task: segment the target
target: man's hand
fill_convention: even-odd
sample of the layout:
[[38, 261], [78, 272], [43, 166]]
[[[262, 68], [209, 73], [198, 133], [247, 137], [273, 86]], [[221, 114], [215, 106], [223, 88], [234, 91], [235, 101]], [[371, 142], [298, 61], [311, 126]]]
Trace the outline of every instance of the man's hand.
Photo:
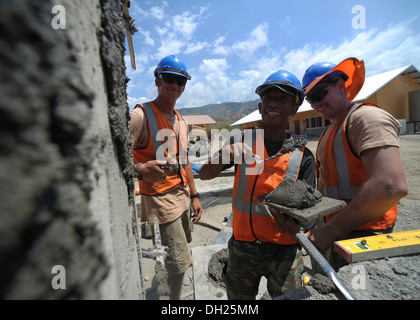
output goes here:
[[292, 235], [293, 235], [299, 232], [301, 228], [300, 227], [293, 219], [293, 218], [273, 208], [269, 208], [270, 211], [274, 219], [277, 229], [282, 233], [286, 233]]
[[222, 150], [222, 161], [226, 163], [226, 159], [228, 159], [232, 162], [236, 164], [241, 163], [246, 163], [250, 164], [256, 161], [260, 160], [258, 156], [253, 154], [253, 151], [251, 147], [245, 143], [241, 142], [237, 142], [232, 144], [226, 145]]
[[334, 241], [336, 241], [336, 237], [330, 232], [328, 223], [324, 225], [319, 227], [317, 227], [312, 229], [305, 234], [306, 236], [323, 255], [327, 250], [329, 248], [333, 245]]
[[201, 219], [201, 216], [203, 212], [203, 209], [199, 200], [199, 198], [193, 198], [192, 201], [192, 206], [194, 211], [193, 216], [192, 222], [195, 224], [196, 223]]
[[156, 160], [151, 160], [141, 165], [140, 169], [141, 171], [142, 179], [147, 181], [154, 182], [159, 182], [165, 180], [167, 175], [173, 171], [166, 161]]

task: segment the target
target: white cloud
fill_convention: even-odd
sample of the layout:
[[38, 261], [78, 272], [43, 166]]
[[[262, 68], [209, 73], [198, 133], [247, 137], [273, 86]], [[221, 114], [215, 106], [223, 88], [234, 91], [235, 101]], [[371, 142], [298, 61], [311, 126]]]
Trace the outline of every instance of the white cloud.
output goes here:
[[218, 37], [213, 43], [214, 47], [212, 53], [217, 55], [228, 56], [234, 53], [238, 55], [242, 60], [249, 62], [253, 57], [256, 51], [261, 48], [266, 46], [268, 43], [268, 23], [262, 23], [253, 29], [249, 35], [245, 40], [235, 42], [231, 45], [224, 45], [226, 38], [223, 36]]
[[223, 36], [221, 36], [214, 41], [214, 46], [218, 46], [222, 44], [225, 40], [226, 38]]
[[209, 102], [209, 93], [207, 90], [207, 85], [203, 82], [197, 82], [193, 81], [187, 83], [186, 89], [181, 97], [177, 102], [177, 106], [180, 107], [180, 106], [189, 108], [190, 107], [197, 107], [213, 102]]
[[196, 29], [198, 22], [196, 21], [199, 16], [195, 14], [191, 14], [190, 12], [186, 12], [181, 15], [176, 15], [166, 22], [165, 24], [168, 28], [173, 28], [173, 32], [175, 32], [187, 38], [190, 38], [194, 33]]
[[161, 20], [165, 17], [164, 8], [158, 7], [152, 7], [150, 10], [150, 15], [159, 20]]
[[223, 59], [204, 59], [201, 64], [199, 69], [201, 74], [203, 74], [207, 85], [209, 89], [215, 92], [224, 92], [227, 88], [228, 78], [226, 74], [226, 70], [228, 69], [228, 65], [226, 59], [222, 58]]
[[142, 104], [142, 103], [150, 101], [151, 100], [145, 97], [138, 98], [128, 97], [127, 101], [129, 106], [129, 110], [135, 109], [133, 108], [138, 104]]
[[180, 53], [182, 48], [186, 45], [184, 41], [174, 38], [169, 38], [168, 36], [168, 39], [163, 40], [155, 55], [156, 59], [160, 59], [171, 54], [175, 54], [176, 55]]
[[227, 46], [218, 46], [214, 48], [213, 53], [217, 55], [227, 56], [233, 51]]
[[200, 66], [200, 70], [204, 73], [216, 72], [225, 71], [228, 67], [226, 59], [222, 58], [223, 59], [203, 59], [203, 60]]
[[155, 29], [157, 33], [160, 37], [166, 36], [167, 33], [168, 35], [168, 28], [164, 27], [163, 27], [159, 25], [160, 26], [156, 26]]
[[213, 54], [225, 56], [228, 56], [232, 51], [229, 46], [223, 45], [224, 42], [226, 38], [223, 36], [218, 37], [213, 43]]
[[154, 40], [151, 36], [151, 35], [150, 31], [144, 31], [140, 29], [139, 32], [143, 35], [144, 41], [145, 44], [150, 46], [154, 46], [155, 45], [155, 41]]
[[162, 6], [160, 7], [155, 6], [150, 9], [150, 15], [156, 19], [161, 20], [162, 20], [166, 17], [165, 12], [165, 7], [168, 7], [168, 4], [165, 0], [162, 4]]
[[183, 13], [167, 17], [166, 21], [154, 27], [159, 39], [155, 39], [159, 46], [154, 55], [155, 59], [159, 59], [170, 54], [178, 54], [183, 51], [187, 54], [194, 53], [202, 50], [208, 46], [208, 43], [204, 41], [195, 41], [193, 37], [198, 25], [202, 18], [203, 13], [207, 10], [206, 7], [201, 7], [197, 14], [190, 11], [183, 12]]
[[290, 51], [284, 58], [284, 64], [291, 67], [291, 72], [293, 72], [301, 79], [306, 69], [314, 63], [326, 61], [334, 63], [338, 63], [349, 57], [355, 57], [365, 62], [367, 76], [374, 75], [400, 67], [407, 65], [412, 64], [419, 68], [420, 62], [420, 35], [412, 31], [409, 26], [411, 20], [393, 25], [382, 31], [376, 29], [372, 29], [357, 33], [352, 39], [347, 39], [337, 46], [315, 43], [311, 43], [307, 44], [302, 48]]
[[253, 55], [256, 50], [268, 44], [268, 23], [264, 23], [259, 25], [251, 32], [250, 36], [246, 40], [239, 42], [233, 44], [232, 48], [239, 56], [247, 58]]
[[187, 47], [185, 51], [185, 54], [190, 54], [195, 52], [200, 51], [209, 46], [207, 42], [197, 42], [195, 43], [187, 44]]
[[180, 105], [188, 107], [195, 107], [214, 102], [214, 100], [209, 102], [209, 97], [217, 97], [225, 102], [224, 97], [227, 98], [229, 91], [229, 83], [230, 79], [227, 75], [227, 71], [229, 66], [225, 58], [219, 59], [203, 59], [200, 65], [196, 76], [194, 76], [193, 81], [189, 82], [182, 96], [179, 100]]

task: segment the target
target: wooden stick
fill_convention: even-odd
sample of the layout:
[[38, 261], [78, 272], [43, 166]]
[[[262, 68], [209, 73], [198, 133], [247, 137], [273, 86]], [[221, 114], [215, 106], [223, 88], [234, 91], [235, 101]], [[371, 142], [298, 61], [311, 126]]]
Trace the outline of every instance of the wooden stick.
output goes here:
[[123, 2], [123, 17], [124, 19], [126, 32], [130, 55], [131, 65], [134, 70], [136, 69], [135, 57], [131, 31], [130, 31], [128, 22], [130, 17], [128, 7], [128, 2], [129, 1], [125, 0]]
[[208, 225], [220, 230], [224, 230], [230, 233], [234, 233], [233, 232], [232, 228], [228, 227], [224, 225], [208, 219], [203, 217], [202, 216], [198, 222], [203, 224]]

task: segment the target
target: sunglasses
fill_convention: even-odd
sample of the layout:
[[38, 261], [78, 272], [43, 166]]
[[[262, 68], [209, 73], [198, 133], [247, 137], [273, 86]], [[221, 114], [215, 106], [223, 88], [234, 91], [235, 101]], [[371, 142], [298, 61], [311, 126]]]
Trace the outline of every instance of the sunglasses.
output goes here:
[[313, 104], [316, 102], [318, 102], [322, 101], [327, 94], [328, 94], [328, 90], [324, 87], [313, 94], [312, 95], [305, 98], [308, 103], [312, 105]]
[[309, 96], [308, 96], [304, 99], [310, 104], [314, 104], [315, 102], [319, 102], [323, 100], [324, 98], [328, 93], [327, 87], [331, 84], [333, 84], [337, 82], [339, 80], [333, 79], [326, 81], [324, 85], [313, 94]]
[[187, 78], [183, 77], [181, 77], [169, 74], [160, 74], [159, 77], [161, 79], [167, 83], [169, 84], [173, 84], [176, 82], [177, 85], [181, 87], [185, 86], [187, 82]]

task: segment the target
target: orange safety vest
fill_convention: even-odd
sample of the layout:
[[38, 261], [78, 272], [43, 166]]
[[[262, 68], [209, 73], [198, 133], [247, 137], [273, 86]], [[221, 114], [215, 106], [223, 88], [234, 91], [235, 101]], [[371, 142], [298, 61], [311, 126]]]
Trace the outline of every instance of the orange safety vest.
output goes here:
[[174, 189], [180, 185], [186, 185], [187, 182], [185, 166], [187, 162], [187, 155], [186, 150], [188, 139], [188, 131], [186, 122], [178, 112], [174, 110], [179, 122], [179, 133], [178, 137], [166, 117], [151, 101], [142, 105], [136, 105], [135, 109], [140, 106], [143, 110], [147, 118], [150, 135], [148, 143], [146, 147], [142, 149], [132, 149], [135, 164], [136, 163], [144, 163], [153, 160], [166, 160], [170, 163], [177, 163], [180, 169], [174, 171], [167, 175], [165, 180], [158, 182], [152, 182], [144, 180], [139, 180], [140, 193], [147, 195], [159, 195]]
[[[342, 117], [332, 130], [327, 138], [324, 150], [324, 177], [326, 194], [325, 196], [350, 202], [354, 197], [367, 178], [367, 173], [360, 158], [355, 155], [351, 149], [346, 132], [347, 128], [347, 122], [351, 114], [357, 109], [363, 105], [374, 107], [378, 107], [370, 104], [354, 104]], [[357, 230], [384, 229], [391, 227], [395, 224], [398, 210], [396, 203], [393, 207], [377, 219], [357, 228]], [[325, 217], [326, 223], [341, 211], [329, 215]], [[316, 160], [317, 176], [319, 175], [318, 168], [318, 159]], [[325, 131], [321, 136], [320, 141], [324, 138]]]
[[[257, 240], [284, 245], [288, 245], [297, 243], [291, 235], [284, 233], [280, 233], [275, 224], [274, 220], [268, 210], [268, 207], [260, 202], [257, 197], [267, 193], [273, 190], [285, 179], [292, 181], [296, 181], [299, 174], [303, 153], [304, 147], [267, 161], [263, 162], [263, 171], [261, 166], [258, 175], [247, 174], [247, 170], [255, 168], [255, 164], [249, 164], [245, 163], [239, 164], [236, 170], [233, 192], [232, 208], [234, 213], [232, 223], [235, 240], [252, 242]], [[257, 139], [253, 139], [254, 143], [253, 149], [255, 154]], [[268, 158], [267, 152], [264, 146], [264, 159]], [[255, 130], [253, 130], [254, 135], [255, 137]]]

